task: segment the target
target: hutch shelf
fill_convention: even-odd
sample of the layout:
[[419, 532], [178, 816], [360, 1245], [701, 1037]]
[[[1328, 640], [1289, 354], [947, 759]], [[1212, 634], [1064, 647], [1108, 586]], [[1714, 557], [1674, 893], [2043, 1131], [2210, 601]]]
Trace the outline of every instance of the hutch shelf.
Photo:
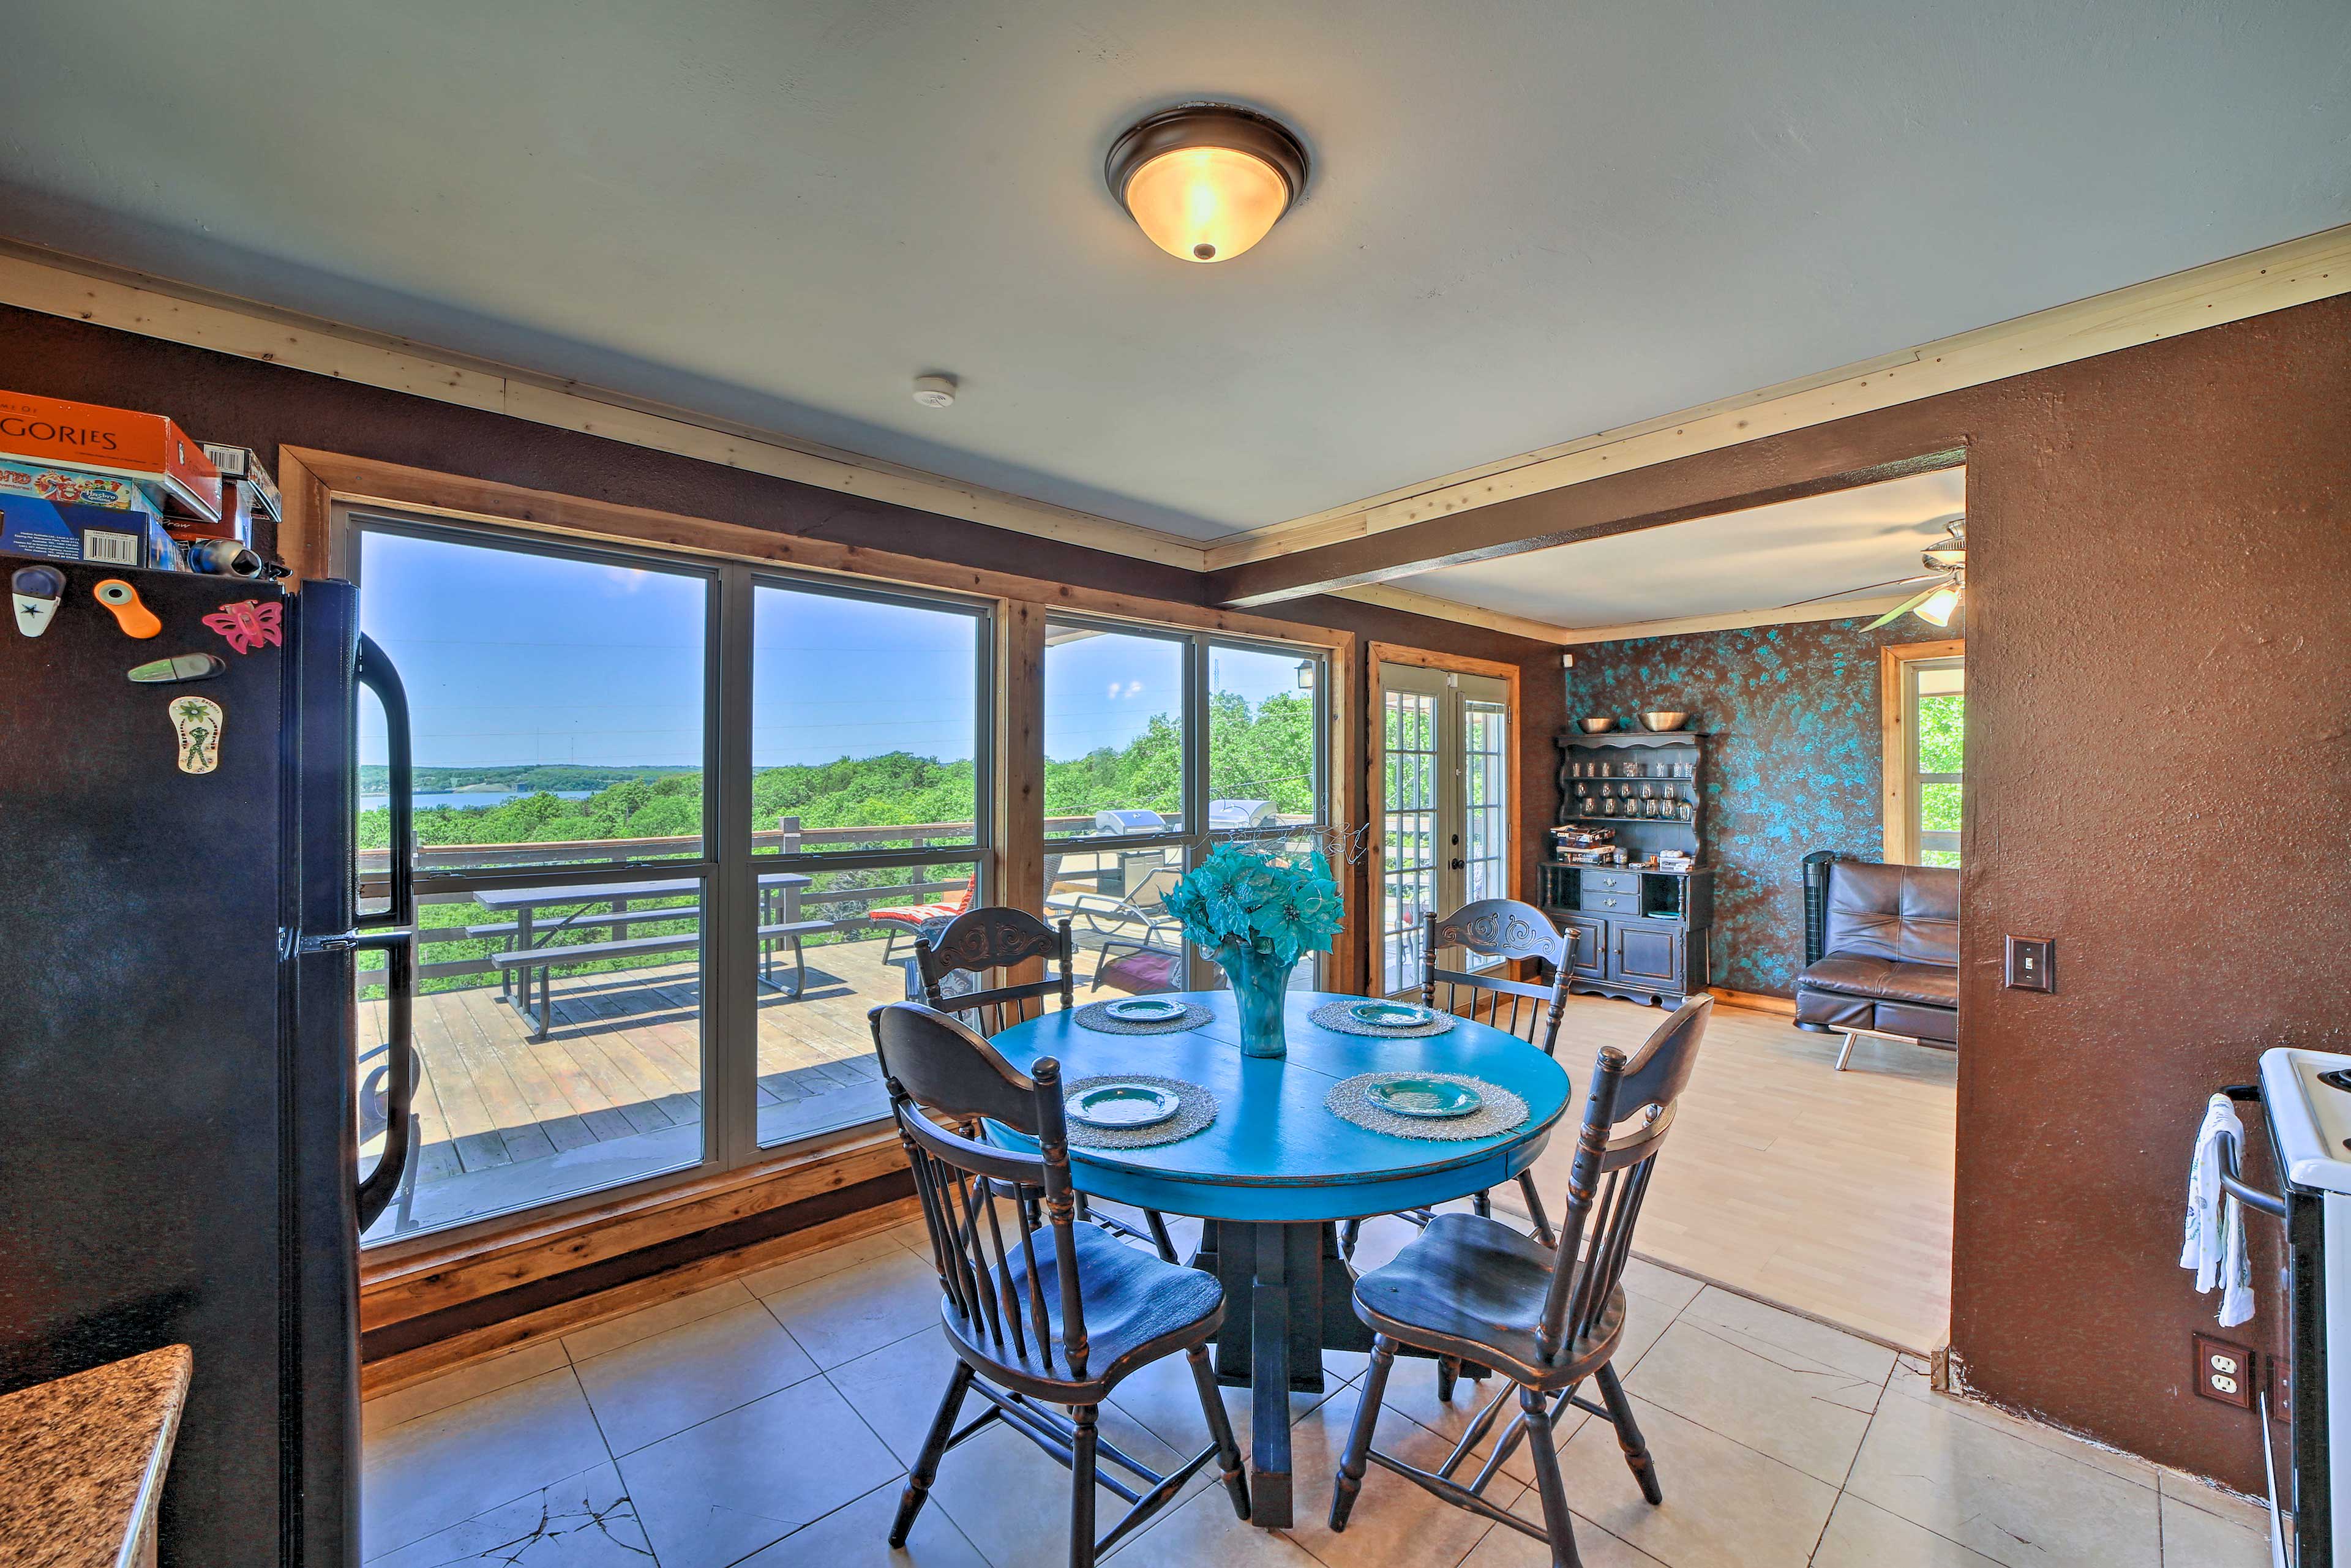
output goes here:
[[1571, 991], [1671, 1006], [1709, 984], [1708, 944], [1712, 915], [1712, 870], [1701, 864], [1672, 871], [1644, 864], [1663, 849], [1702, 852], [1709, 778], [1705, 735], [1688, 731], [1656, 733], [1635, 731], [1594, 736], [1573, 733], [1560, 736], [1560, 824], [1610, 826], [1633, 862], [1623, 867], [1545, 859], [1541, 867], [1541, 904], [1556, 922], [1578, 933]]

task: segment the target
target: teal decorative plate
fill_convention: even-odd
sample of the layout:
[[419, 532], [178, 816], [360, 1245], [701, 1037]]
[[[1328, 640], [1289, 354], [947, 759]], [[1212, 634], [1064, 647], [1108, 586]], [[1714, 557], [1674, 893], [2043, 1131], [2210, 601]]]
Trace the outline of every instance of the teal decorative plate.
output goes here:
[[1096, 1084], [1069, 1096], [1064, 1106], [1071, 1118], [1092, 1127], [1106, 1129], [1132, 1129], [1155, 1125], [1175, 1115], [1181, 1105], [1176, 1094], [1146, 1083], [1113, 1082]]
[[1418, 1077], [1399, 1077], [1373, 1083], [1364, 1092], [1364, 1098], [1374, 1105], [1398, 1115], [1424, 1119], [1442, 1119], [1465, 1115], [1477, 1110], [1483, 1103], [1479, 1093], [1465, 1085], [1439, 1079]]
[[1186, 1009], [1183, 1003], [1158, 998], [1132, 998], [1104, 1004], [1102, 1011], [1105, 1015], [1120, 1021], [1136, 1023], [1163, 1022], [1184, 1016]]
[[1355, 1004], [1348, 1009], [1349, 1016], [1364, 1023], [1388, 1028], [1409, 1028], [1428, 1022], [1433, 1015], [1428, 1009], [1418, 1005], [1388, 1000], [1372, 1000]]

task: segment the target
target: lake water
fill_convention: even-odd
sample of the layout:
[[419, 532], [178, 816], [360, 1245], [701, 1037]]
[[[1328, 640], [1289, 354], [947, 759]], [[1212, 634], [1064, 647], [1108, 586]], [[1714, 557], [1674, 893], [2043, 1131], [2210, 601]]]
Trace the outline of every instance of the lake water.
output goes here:
[[[414, 808], [421, 810], [441, 807], [469, 808], [488, 808], [507, 804], [517, 798], [517, 792], [462, 791], [440, 793], [419, 793], [413, 797]], [[359, 806], [362, 810], [384, 808], [390, 797], [383, 794], [361, 794]], [[561, 799], [582, 800], [590, 798], [598, 791], [587, 790], [545, 791]]]

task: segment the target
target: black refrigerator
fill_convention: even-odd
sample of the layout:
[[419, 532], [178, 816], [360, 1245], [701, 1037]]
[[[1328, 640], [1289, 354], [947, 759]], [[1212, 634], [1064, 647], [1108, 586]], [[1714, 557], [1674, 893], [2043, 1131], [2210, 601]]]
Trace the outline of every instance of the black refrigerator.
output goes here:
[[[160, 1545], [164, 1564], [338, 1568], [359, 1562], [358, 1236], [395, 1185], [408, 1149], [413, 1057], [406, 1040], [413, 914], [404, 854], [394, 853], [387, 908], [359, 914], [353, 868], [356, 705], [362, 684], [383, 696], [393, 767], [393, 844], [409, 845], [405, 711], [396, 677], [359, 632], [351, 586], [314, 580], [296, 593], [256, 580], [0, 557], [11, 616], [0, 640], [0, 1392], [176, 1343], [193, 1347], [193, 1377], [161, 1507]], [[370, 947], [384, 950], [391, 1040], [374, 1042], [383, 1149], [362, 1183], [355, 1109], [354, 964]]]

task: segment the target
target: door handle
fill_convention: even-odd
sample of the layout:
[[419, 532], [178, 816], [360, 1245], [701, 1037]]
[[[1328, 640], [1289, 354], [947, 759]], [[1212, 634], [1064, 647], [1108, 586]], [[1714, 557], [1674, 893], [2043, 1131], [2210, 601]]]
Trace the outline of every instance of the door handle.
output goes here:
[[413, 1039], [414, 946], [413, 747], [409, 708], [399, 673], [373, 640], [362, 633], [359, 639], [355, 680], [376, 693], [385, 711], [391, 841], [388, 862], [390, 905], [383, 915], [358, 919], [356, 947], [380, 947], [386, 955], [388, 1067], [384, 1148], [374, 1170], [356, 1188], [359, 1229], [363, 1233], [392, 1201], [413, 1156], [414, 1139], [413, 1106], [416, 1085]]

